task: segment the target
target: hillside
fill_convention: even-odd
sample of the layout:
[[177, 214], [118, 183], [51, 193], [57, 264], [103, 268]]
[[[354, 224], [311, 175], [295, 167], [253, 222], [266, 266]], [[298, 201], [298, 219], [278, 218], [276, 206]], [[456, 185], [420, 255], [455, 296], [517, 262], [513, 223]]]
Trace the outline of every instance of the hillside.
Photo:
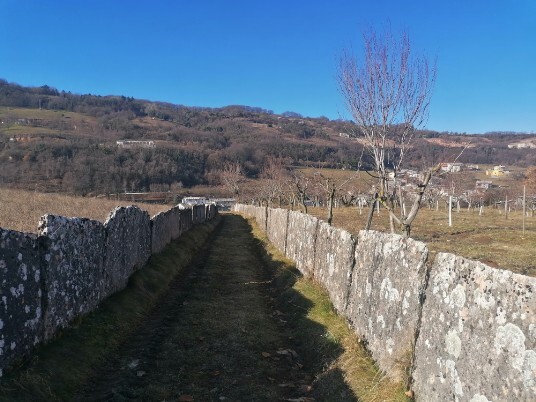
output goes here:
[[[77, 95], [45, 86], [35, 88], [23, 87], [0, 79], [0, 185], [42, 191], [57, 191], [83, 195], [137, 191], [173, 191], [200, 185], [220, 185], [218, 174], [227, 162], [240, 162], [249, 178], [257, 178], [269, 157], [283, 158], [288, 166], [317, 166], [355, 168], [361, 154], [362, 145], [359, 140], [347, 137], [355, 130], [352, 122], [319, 118], [306, 118], [291, 112], [279, 116], [267, 110], [245, 106], [230, 106], [217, 109], [176, 105], [117, 96]], [[529, 147], [508, 147], [512, 144], [532, 141], [536, 136], [527, 134], [495, 133], [475, 136], [463, 134], [421, 131], [407, 158], [408, 167], [420, 168], [444, 161], [451, 161], [467, 146], [459, 161], [478, 164], [500, 164], [524, 167], [536, 164], [536, 153]], [[117, 145], [118, 140], [152, 141], [148, 147], [123, 148]], [[362, 167], [367, 167], [370, 162], [365, 154]]]

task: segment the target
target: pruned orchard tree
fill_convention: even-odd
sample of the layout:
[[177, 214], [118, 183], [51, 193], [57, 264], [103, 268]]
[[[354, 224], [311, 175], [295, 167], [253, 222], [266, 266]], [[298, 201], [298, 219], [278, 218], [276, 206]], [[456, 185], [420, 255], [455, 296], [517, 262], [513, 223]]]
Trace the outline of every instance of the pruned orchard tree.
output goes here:
[[241, 192], [241, 186], [245, 181], [246, 177], [241, 164], [238, 162], [227, 162], [224, 166], [220, 173], [220, 178], [225, 187], [238, 199], [239, 199]]
[[328, 226], [332, 224], [333, 216], [333, 210], [336, 197], [350, 182], [358, 177], [359, 171], [356, 172], [352, 175], [346, 178], [337, 180], [336, 178], [331, 177], [325, 173], [322, 169], [319, 169], [314, 172], [314, 176], [315, 185], [324, 193], [326, 201], [327, 217]]
[[291, 193], [294, 195], [292, 199], [298, 201], [301, 206], [304, 213], [307, 214], [308, 211], [307, 208], [308, 190], [310, 182], [310, 178], [301, 172], [295, 171], [292, 175], [289, 182], [291, 189]]
[[262, 189], [262, 197], [268, 205], [272, 206], [275, 199], [277, 198], [279, 207], [281, 207], [285, 191], [285, 183], [288, 177], [288, 173], [286, 167], [287, 161], [281, 158], [272, 157], [268, 157], [261, 171], [261, 178], [263, 182]]
[[[427, 58], [416, 56], [412, 53], [410, 40], [406, 32], [395, 38], [390, 30], [380, 35], [371, 30], [363, 35], [364, 53], [360, 59], [346, 51], [341, 57], [338, 72], [339, 88], [345, 100], [347, 108], [357, 128], [353, 134], [364, 139], [364, 145], [373, 158], [376, 183], [374, 190], [374, 200], [379, 202], [389, 211], [391, 231], [395, 233], [395, 222], [406, 236], [410, 235], [411, 225], [417, 215], [424, 192], [433, 174], [440, 169], [440, 165], [432, 167], [423, 175], [414, 198], [412, 206], [406, 214], [401, 210], [398, 216], [395, 210], [397, 176], [403, 166], [405, 156], [418, 129], [425, 124], [436, 74], [435, 64], [430, 64]], [[370, 229], [376, 202], [372, 202], [365, 230]]]

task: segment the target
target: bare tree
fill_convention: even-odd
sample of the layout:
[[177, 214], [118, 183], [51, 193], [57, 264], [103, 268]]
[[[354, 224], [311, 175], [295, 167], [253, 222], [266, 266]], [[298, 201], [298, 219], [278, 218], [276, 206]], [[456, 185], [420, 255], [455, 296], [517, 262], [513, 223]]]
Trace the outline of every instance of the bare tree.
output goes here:
[[271, 205], [274, 199], [278, 200], [279, 207], [281, 208], [285, 190], [285, 182], [288, 174], [285, 166], [286, 162], [283, 158], [269, 157], [266, 161], [261, 171], [261, 177], [264, 181], [263, 186], [263, 196], [267, 201]]
[[241, 185], [245, 180], [245, 175], [242, 166], [239, 162], [229, 162], [225, 164], [223, 169], [220, 173], [220, 178], [225, 187], [229, 189], [234, 195], [238, 199], [240, 196]]
[[[341, 56], [338, 73], [339, 87], [357, 128], [353, 135], [363, 137], [366, 148], [373, 158], [376, 182], [374, 199], [379, 202], [389, 211], [391, 231], [395, 232], [394, 223], [401, 225], [404, 235], [409, 236], [412, 223], [416, 216], [425, 190], [433, 174], [439, 170], [439, 165], [432, 167], [424, 174], [416, 192], [413, 205], [407, 214], [397, 215], [394, 209], [397, 187], [397, 176], [403, 165], [405, 156], [416, 133], [416, 129], [423, 125], [427, 117], [432, 89], [435, 82], [436, 68], [428, 62], [427, 58], [414, 56], [411, 52], [411, 45], [408, 35], [404, 32], [397, 40], [389, 30], [380, 36], [372, 30], [363, 35], [364, 45], [364, 57], [359, 59], [346, 52]], [[375, 202], [372, 202], [366, 229], [370, 228]], [[392, 181], [389, 185], [389, 175]]]
[[343, 179], [338, 180], [326, 174], [321, 170], [319, 170], [314, 173], [314, 177], [317, 187], [319, 187], [325, 195], [327, 204], [327, 223], [331, 225], [333, 217], [333, 209], [335, 200], [337, 195], [345, 188], [348, 183], [357, 178], [359, 171], [354, 172], [351, 176]]
[[310, 178], [300, 172], [294, 172], [291, 179], [289, 181], [293, 189], [295, 196], [294, 198], [298, 200], [303, 208], [303, 212], [307, 214], [307, 204], [306, 202], [308, 198], [308, 191], [310, 180]]

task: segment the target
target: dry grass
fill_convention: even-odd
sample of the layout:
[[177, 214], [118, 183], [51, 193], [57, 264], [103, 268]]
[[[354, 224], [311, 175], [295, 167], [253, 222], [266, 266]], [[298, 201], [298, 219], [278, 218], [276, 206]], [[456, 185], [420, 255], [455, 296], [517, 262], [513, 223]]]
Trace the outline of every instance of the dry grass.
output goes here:
[[[443, 251], [453, 253], [464, 257], [481, 261], [491, 266], [510, 270], [514, 272], [532, 276], [536, 276], [536, 217], [525, 217], [525, 231], [523, 235], [523, 215], [521, 211], [511, 212], [505, 218], [504, 211], [490, 208], [484, 210], [484, 214], [480, 217], [478, 212], [469, 212], [463, 209], [458, 213], [453, 210], [453, 227], [448, 227], [448, 212], [443, 208], [438, 211], [423, 208], [419, 213], [412, 227], [412, 237], [428, 243], [432, 253]], [[357, 208], [342, 208], [334, 210], [334, 216], [333, 225], [344, 229], [355, 234], [364, 227], [368, 210], [363, 210], [361, 215]], [[388, 214], [384, 209], [374, 217], [372, 229], [382, 231], [389, 231]], [[322, 219], [326, 220], [326, 210], [321, 208], [309, 208], [309, 213]]]
[[147, 212], [152, 216], [162, 211], [169, 209], [170, 205], [152, 204], [134, 204], [124, 201], [111, 200], [100, 198], [91, 198], [75, 197], [57, 194], [48, 194], [26, 191], [0, 188], [0, 227], [25, 232], [36, 233], [39, 218], [47, 213], [69, 217], [83, 217], [104, 222], [112, 210], [118, 206], [136, 205]]

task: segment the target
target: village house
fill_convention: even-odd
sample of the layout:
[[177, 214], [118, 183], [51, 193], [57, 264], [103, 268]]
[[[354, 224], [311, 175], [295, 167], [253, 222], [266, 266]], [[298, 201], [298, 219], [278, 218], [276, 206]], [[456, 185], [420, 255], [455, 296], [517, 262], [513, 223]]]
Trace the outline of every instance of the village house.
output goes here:
[[510, 173], [510, 171], [506, 170], [505, 166], [501, 165], [497, 165], [499, 166], [494, 166], [493, 169], [487, 170], [486, 171], [486, 175], [494, 177], [500, 177], [506, 175]]
[[441, 163], [441, 170], [453, 173], [460, 172], [462, 169], [463, 164], [461, 163]]
[[492, 181], [482, 180], [477, 180], [475, 184], [475, 189], [480, 190], [478, 189], [486, 190], [492, 188], [497, 186], [493, 185]]

